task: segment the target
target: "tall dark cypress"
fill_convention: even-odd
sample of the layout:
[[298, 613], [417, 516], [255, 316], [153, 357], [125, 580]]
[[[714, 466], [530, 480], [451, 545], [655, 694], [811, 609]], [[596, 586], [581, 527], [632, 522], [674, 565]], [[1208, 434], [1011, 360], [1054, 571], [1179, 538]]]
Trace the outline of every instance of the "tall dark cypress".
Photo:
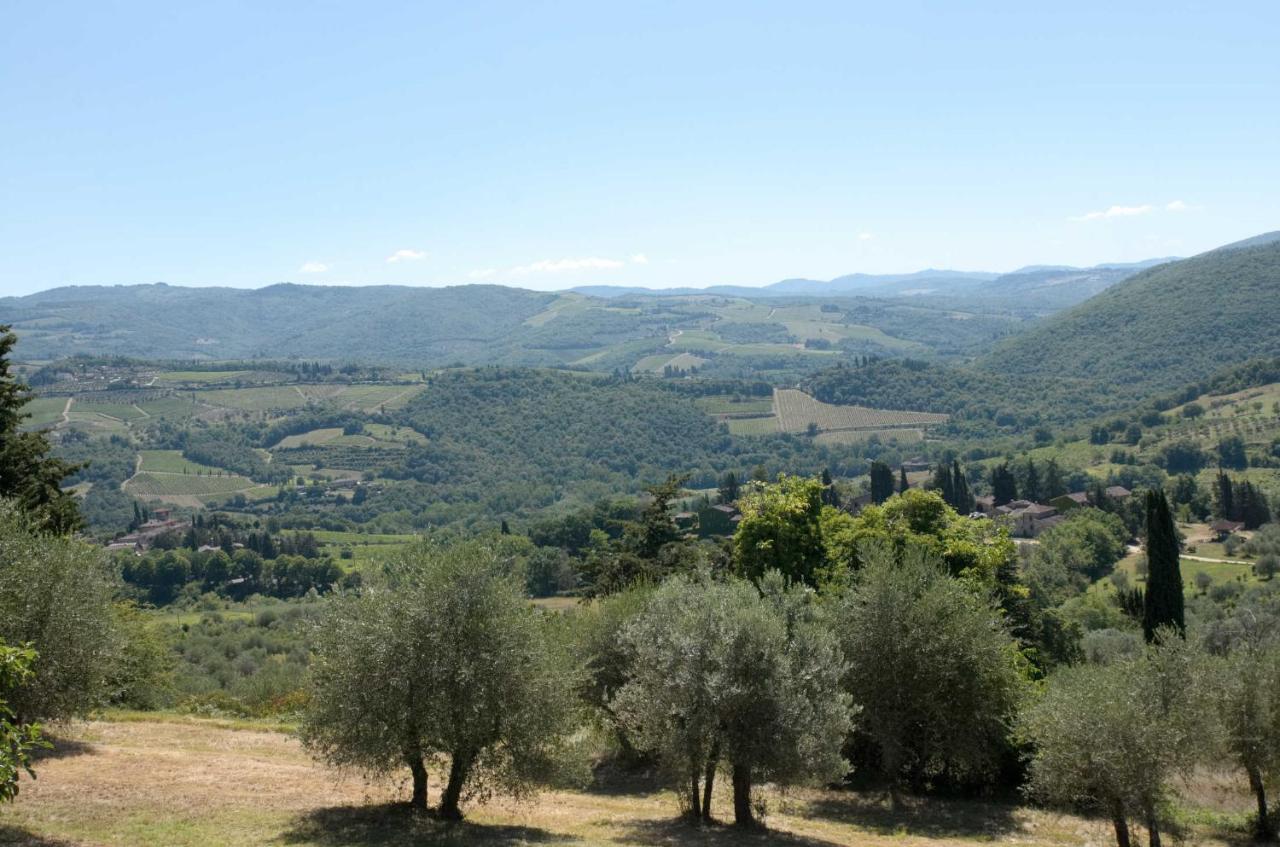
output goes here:
[[873, 461], [870, 468], [870, 492], [873, 502], [877, 504], [883, 503], [893, 495], [894, 482], [891, 468], [882, 461]]
[[954, 505], [954, 491], [953, 482], [951, 474], [950, 465], [944, 462], [940, 462], [936, 467], [932, 484], [935, 489], [939, 491], [944, 501], [949, 505]]
[[1181, 634], [1185, 633], [1183, 584], [1180, 570], [1178, 541], [1175, 526], [1164, 491], [1152, 490], [1146, 494], [1146, 549], [1148, 573], [1143, 614], [1143, 627], [1145, 639], [1152, 642], [1159, 627], [1171, 626]]
[[905, 469], [905, 467], [900, 467], [899, 489], [898, 487], [899, 494], [909, 489], [909, 483]]
[[1217, 479], [1217, 496], [1219, 517], [1228, 520], [1235, 520], [1237, 512], [1234, 502], [1233, 484], [1229, 477], [1219, 468]]
[[957, 460], [953, 460], [951, 468], [951, 484], [954, 501], [951, 506], [962, 514], [969, 514], [974, 511], [975, 503], [973, 495], [963, 471]]
[[1016, 481], [1007, 463], [993, 468], [991, 475], [991, 483], [995, 506], [1003, 505], [1017, 498], [1017, 488]]

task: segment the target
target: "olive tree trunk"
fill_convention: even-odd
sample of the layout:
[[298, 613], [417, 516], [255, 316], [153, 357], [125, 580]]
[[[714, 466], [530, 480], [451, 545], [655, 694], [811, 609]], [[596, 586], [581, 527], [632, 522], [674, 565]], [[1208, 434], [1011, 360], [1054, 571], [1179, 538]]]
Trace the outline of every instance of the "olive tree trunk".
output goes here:
[[1257, 818], [1255, 826], [1255, 834], [1259, 840], [1268, 841], [1274, 839], [1275, 833], [1270, 818], [1268, 810], [1265, 787], [1261, 772], [1255, 765], [1247, 768], [1250, 786], [1255, 795], [1257, 804]]
[[704, 776], [702, 808], [701, 813], [702, 819], [708, 822], [712, 820], [712, 802], [713, 790], [720, 750], [718, 741], [713, 746], [707, 762]]
[[752, 776], [750, 765], [734, 765], [731, 778], [732, 782], [735, 825], [740, 826], [753, 826], [755, 822], [751, 801]]
[[1131, 843], [1130, 834], [1127, 819], [1123, 805], [1117, 802], [1112, 805], [1112, 820], [1115, 832], [1117, 847], [1130, 847]]
[[447, 820], [460, 820], [464, 817], [459, 806], [461, 794], [467, 778], [471, 764], [471, 755], [456, 753], [451, 758], [450, 770], [447, 783], [443, 792], [439, 809], [440, 817]]
[[412, 794], [409, 806], [417, 810], [426, 810], [428, 806], [428, 774], [421, 755], [407, 755], [406, 760], [412, 774]]

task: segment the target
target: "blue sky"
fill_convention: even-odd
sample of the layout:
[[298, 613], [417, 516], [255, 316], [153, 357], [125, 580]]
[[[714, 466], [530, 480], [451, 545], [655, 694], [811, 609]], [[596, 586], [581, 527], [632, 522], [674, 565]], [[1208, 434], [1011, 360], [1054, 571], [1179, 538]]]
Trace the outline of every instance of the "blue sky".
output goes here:
[[785, 277], [942, 268], [1004, 270], [1030, 263], [1083, 264], [1192, 253], [1280, 226], [1280, 61], [1274, 48], [1280, 9], [1275, 3], [1112, 3], [1103, 3], [402, 3], [7, 3], [0, 40], [0, 294], [26, 293], [59, 285], [152, 282], [253, 287], [278, 282], [441, 285], [483, 281], [549, 290], [580, 284], [650, 285], [766, 284]]

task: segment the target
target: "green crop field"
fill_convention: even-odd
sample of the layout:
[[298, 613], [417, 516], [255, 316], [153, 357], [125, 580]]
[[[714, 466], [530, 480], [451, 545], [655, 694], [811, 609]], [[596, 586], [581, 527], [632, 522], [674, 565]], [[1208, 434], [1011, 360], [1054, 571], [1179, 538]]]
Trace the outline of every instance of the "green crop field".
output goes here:
[[777, 418], [772, 416], [749, 418], [737, 418], [729, 419], [727, 423], [730, 433], [734, 435], [746, 436], [773, 434], [779, 432]]
[[815, 439], [816, 443], [827, 445], [851, 444], [864, 442], [874, 437], [883, 442], [896, 442], [902, 444], [920, 443], [924, 438], [923, 430], [910, 428], [897, 428], [881, 430], [841, 430], [825, 432], [819, 432]]
[[67, 398], [63, 397], [35, 397], [22, 410], [31, 416], [24, 423], [24, 429], [43, 429], [51, 426], [60, 421], [63, 410], [66, 406]]
[[714, 415], [734, 416], [747, 415], [751, 416], [770, 415], [773, 411], [773, 402], [772, 397], [755, 397], [739, 398], [727, 395], [717, 395], [698, 398], [695, 402], [704, 412]]
[[247, 411], [286, 411], [306, 406], [309, 400], [293, 386], [258, 387], [235, 389], [216, 389], [197, 393], [198, 399], [208, 405], [218, 407]]
[[293, 449], [306, 446], [317, 446], [325, 444], [341, 436], [343, 431], [341, 427], [332, 427], [313, 430], [304, 433], [288, 436], [279, 442], [277, 449]]

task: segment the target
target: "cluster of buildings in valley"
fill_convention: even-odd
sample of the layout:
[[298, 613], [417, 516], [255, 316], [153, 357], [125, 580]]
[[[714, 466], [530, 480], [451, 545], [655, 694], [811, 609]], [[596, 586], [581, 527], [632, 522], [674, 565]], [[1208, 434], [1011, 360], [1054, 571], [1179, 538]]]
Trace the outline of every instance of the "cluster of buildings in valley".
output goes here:
[[[1046, 504], [1022, 499], [1015, 500], [996, 506], [994, 497], [990, 495], [975, 497], [975, 514], [985, 517], [1007, 519], [1011, 532], [1015, 537], [1034, 538], [1065, 520], [1066, 514], [1072, 510], [1092, 505], [1089, 494], [1082, 492], [1073, 492], [1050, 499]], [[1121, 502], [1132, 496], [1132, 492], [1125, 487], [1116, 485], [1105, 488], [1103, 492], [1107, 499], [1116, 502]]]
[[152, 511], [151, 517], [130, 533], [120, 536], [109, 543], [105, 549], [112, 551], [127, 551], [141, 552], [149, 549], [159, 537], [171, 532], [189, 529], [192, 525], [190, 520], [174, 519], [169, 508], [157, 508]]
[[[992, 495], [975, 496], [975, 510], [971, 516], [1001, 520], [1009, 526], [1012, 536], [1020, 538], [1034, 538], [1064, 521], [1071, 510], [1093, 505], [1087, 492], [1073, 492], [1042, 502], [1018, 499], [997, 505]], [[684, 511], [674, 515], [675, 522], [681, 530], [704, 537], [732, 535], [743, 516], [733, 502], [703, 506], [695, 511]], [[1120, 503], [1132, 496], [1132, 492], [1123, 486], [1113, 485], [1104, 489], [1103, 493], [1109, 501]], [[870, 494], [863, 494], [842, 504], [846, 511], [856, 514], [873, 502]], [[928, 472], [932, 466], [920, 458], [902, 462], [901, 470], [906, 473]], [[1215, 525], [1212, 529], [1219, 534], [1237, 532], [1242, 525], [1219, 527]]]

